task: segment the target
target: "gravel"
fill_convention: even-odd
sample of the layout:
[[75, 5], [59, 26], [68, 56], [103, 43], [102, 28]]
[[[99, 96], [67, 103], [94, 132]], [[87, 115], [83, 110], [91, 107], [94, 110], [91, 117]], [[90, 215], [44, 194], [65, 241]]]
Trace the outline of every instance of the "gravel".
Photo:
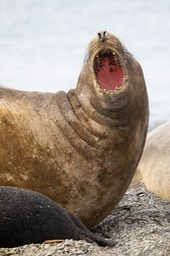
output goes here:
[[114, 247], [100, 247], [95, 244], [90, 244], [86, 242], [82, 241], [65, 240], [65, 242], [49, 244], [32, 244], [14, 248], [0, 248], [0, 256], [55, 256], [82, 256], [86, 255], [93, 256], [125, 256], [123, 255], [132, 256], [170, 256], [170, 202], [157, 197], [148, 191], [144, 186], [141, 186], [127, 191], [122, 200], [119, 204], [107, 218], [92, 230], [94, 233], [107, 238], [111, 238], [117, 241], [117, 245]]

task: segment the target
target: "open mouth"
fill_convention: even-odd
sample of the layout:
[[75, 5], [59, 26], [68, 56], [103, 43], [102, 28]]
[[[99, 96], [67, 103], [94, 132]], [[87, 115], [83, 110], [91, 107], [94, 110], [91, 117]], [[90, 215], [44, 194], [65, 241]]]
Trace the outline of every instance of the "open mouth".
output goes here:
[[104, 49], [106, 50], [103, 50], [96, 55], [94, 62], [94, 69], [96, 76], [97, 81], [101, 88], [102, 89], [111, 90], [118, 89], [122, 86], [124, 78], [124, 73], [122, 68], [119, 62], [118, 56], [113, 52], [110, 50]]

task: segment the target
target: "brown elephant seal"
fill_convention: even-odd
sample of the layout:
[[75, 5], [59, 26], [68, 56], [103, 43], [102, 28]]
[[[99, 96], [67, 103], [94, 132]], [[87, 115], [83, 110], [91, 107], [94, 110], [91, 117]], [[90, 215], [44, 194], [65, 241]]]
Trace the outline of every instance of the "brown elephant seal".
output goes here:
[[148, 98], [141, 66], [114, 35], [102, 31], [91, 42], [88, 48], [87, 56], [78, 80], [77, 87], [66, 93], [62, 91], [55, 93], [44, 93], [20, 91], [1, 88], [0, 93], [0, 136], [1, 140], [0, 155], [0, 185], [8, 185], [31, 189], [42, 193], [69, 210], [80, 218], [87, 227], [92, 227], [105, 218], [119, 202], [130, 183], [142, 152], [148, 125]]
[[146, 188], [154, 193], [158, 196], [170, 201], [170, 122], [166, 122], [156, 128], [148, 134], [145, 147], [140, 161], [135, 174], [133, 181], [143, 180], [144, 184], [145, 184]]
[[91, 243], [95, 242], [102, 246], [111, 246], [116, 245], [114, 241], [105, 240], [105, 239], [97, 236], [87, 229], [81, 221], [74, 215], [68, 211], [61, 207], [56, 203], [47, 197], [37, 192], [31, 191], [30, 190], [4, 186], [0, 186], [0, 247], [14, 247], [32, 243], [41, 243], [46, 240], [53, 239], [65, 239], [84, 240]]

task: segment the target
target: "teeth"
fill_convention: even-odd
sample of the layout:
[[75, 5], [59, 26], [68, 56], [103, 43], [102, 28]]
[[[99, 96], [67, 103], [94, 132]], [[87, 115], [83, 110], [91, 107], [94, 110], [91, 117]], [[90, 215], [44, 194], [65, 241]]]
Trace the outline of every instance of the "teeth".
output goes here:
[[96, 58], [103, 57], [111, 55], [116, 56], [116, 53], [108, 50], [105, 50], [100, 53], [96, 55]]

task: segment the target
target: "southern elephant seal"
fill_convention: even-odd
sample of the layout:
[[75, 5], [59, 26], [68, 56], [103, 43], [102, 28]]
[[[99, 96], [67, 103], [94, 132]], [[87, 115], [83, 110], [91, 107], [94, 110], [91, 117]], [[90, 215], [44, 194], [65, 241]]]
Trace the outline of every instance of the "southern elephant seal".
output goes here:
[[68, 211], [61, 207], [56, 203], [47, 197], [37, 192], [25, 189], [16, 188], [12, 187], [0, 186], [0, 247], [14, 247], [32, 243], [41, 243], [46, 240], [53, 239], [65, 239], [84, 240], [91, 243], [95, 242], [102, 246], [112, 246], [116, 244], [112, 241], [106, 240], [103, 238], [97, 236], [88, 230], [80, 220], [74, 215]]
[[34, 190], [46, 195], [78, 216], [87, 227], [92, 227], [105, 218], [118, 203], [124, 194], [130, 183], [142, 152], [146, 135], [148, 123], [148, 98], [142, 70], [140, 65], [121, 43], [117, 37], [106, 32], [99, 32], [89, 45], [87, 55], [78, 80], [77, 86], [66, 93], [62, 91], [55, 93], [28, 92], [2, 88], [0, 92], [0, 136], [1, 140], [0, 155], [0, 185], [15, 186]]
[[146, 188], [154, 193], [158, 196], [166, 199], [170, 202], [170, 122], [167, 122], [160, 125], [148, 134], [145, 147], [134, 177], [133, 181], [143, 180], [144, 184], [145, 184]]

